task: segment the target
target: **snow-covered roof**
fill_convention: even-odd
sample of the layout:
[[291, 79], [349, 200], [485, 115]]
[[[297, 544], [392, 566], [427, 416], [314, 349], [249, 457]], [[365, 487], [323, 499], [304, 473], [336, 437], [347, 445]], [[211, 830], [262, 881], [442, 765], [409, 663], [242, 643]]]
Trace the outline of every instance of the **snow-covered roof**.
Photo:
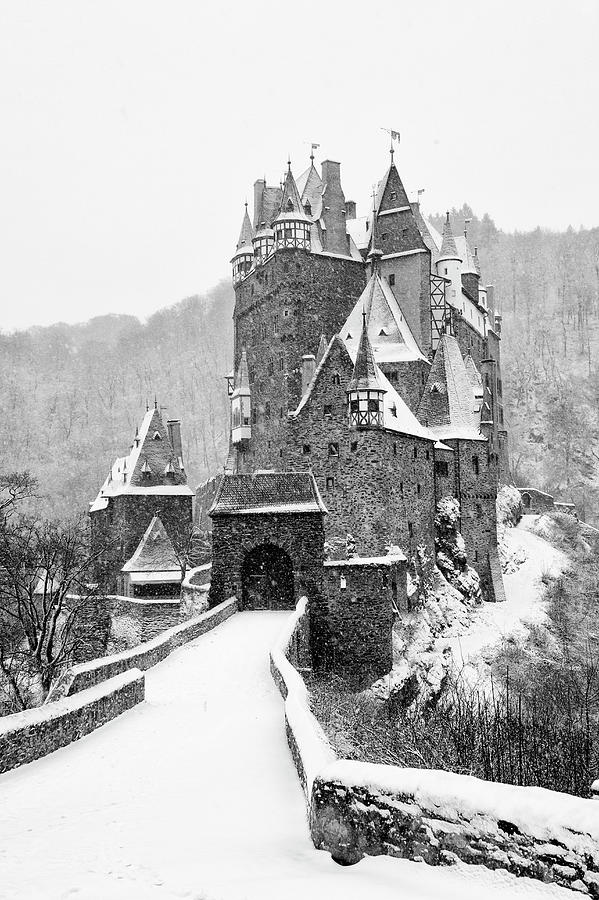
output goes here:
[[367, 249], [370, 240], [369, 221], [369, 216], [363, 216], [352, 219], [348, 219], [346, 222], [347, 231], [350, 236], [359, 250], [363, 250]]
[[154, 516], [151, 521], [131, 558], [126, 562], [121, 571], [126, 572], [180, 572], [180, 566], [171, 540], [165, 529], [161, 520], [158, 516]]
[[344, 567], [348, 566], [363, 567], [374, 567], [383, 565], [386, 566], [391, 566], [406, 560], [405, 554], [395, 551], [394, 553], [383, 556], [375, 557], [354, 557], [344, 560], [326, 560], [324, 563], [325, 566], [334, 567]]
[[132, 583], [178, 583], [181, 579], [181, 569], [177, 571], [171, 570], [148, 572], [150, 571], [131, 572], [128, 577]]
[[453, 335], [443, 334], [437, 348], [421, 400], [418, 412], [419, 418], [429, 426], [437, 436], [444, 439], [487, 440], [480, 432], [478, 418], [476, 411], [474, 389], [457, 341]]
[[368, 335], [375, 359], [377, 363], [427, 359], [421, 352], [391, 288], [386, 280], [380, 277], [377, 273], [373, 273], [366, 287], [358, 300], [340, 332], [340, 336], [353, 360], [355, 359], [362, 329], [362, 311], [366, 312]]
[[259, 514], [328, 513], [311, 472], [258, 472], [251, 474], [227, 474], [223, 475], [209, 515]]
[[[90, 506], [90, 513], [106, 508], [110, 497], [128, 494], [177, 494], [193, 496], [191, 489], [187, 486], [185, 473], [173, 450], [159, 410], [155, 407], [146, 412], [128, 455], [116, 459], [96, 498]], [[165, 471], [171, 462], [171, 474], [167, 482]]]

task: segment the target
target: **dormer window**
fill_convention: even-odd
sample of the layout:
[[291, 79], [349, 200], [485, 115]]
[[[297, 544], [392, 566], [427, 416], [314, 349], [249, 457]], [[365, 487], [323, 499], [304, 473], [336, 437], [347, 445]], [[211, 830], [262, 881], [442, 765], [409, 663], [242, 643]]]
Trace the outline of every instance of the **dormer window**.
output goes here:
[[292, 198], [289, 198], [286, 206], [288, 212], [293, 212], [293, 203], [291, 199]]
[[151, 438], [155, 441], [160, 441], [163, 439], [162, 438], [159, 432], [157, 430], [155, 433], [154, 431], [153, 438]]
[[397, 408], [395, 404], [392, 404], [392, 405], [390, 408], [391, 415], [396, 418], [397, 416]]
[[308, 215], [312, 215], [312, 210], [311, 205], [309, 201], [305, 201], [307, 202], [304, 205], [304, 210], [307, 216]]
[[382, 328], [379, 333], [379, 336], [388, 336], [388, 335], [387, 331], [383, 328]]
[[391, 191], [390, 194], [390, 198], [392, 201], [396, 201], [397, 199], [397, 191]]

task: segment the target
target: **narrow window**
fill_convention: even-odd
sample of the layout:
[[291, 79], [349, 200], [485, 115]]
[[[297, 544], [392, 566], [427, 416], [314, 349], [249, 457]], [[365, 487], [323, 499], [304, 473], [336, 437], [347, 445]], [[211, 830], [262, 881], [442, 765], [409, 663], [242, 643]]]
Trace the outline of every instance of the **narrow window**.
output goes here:
[[339, 457], [339, 447], [338, 443], [332, 442], [328, 444], [328, 452], [329, 456]]
[[271, 377], [274, 373], [274, 361], [271, 356], [268, 362], [268, 373]]
[[273, 334], [278, 334], [279, 330], [279, 318], [276, 314], [273, 318]]
[[284, 357], [285, 356], [281, 355], [279, 357], [279, 371], [284, 371]]
[[397, 456], [397, 445], [395, 442], [393, 445], [393, 455], [396, 456]]
[[257, 413], [256, 408], [253, 408], [252, 411], [252, 424], [256, 424], [257, 422]]
[[417, 459], [418, 453], [417, 447], [415, 446], [413, 450], [413, 458], [416, 459]]
[[332, 377], [332, 381], [333, 385], [340, 385], [340, 376], [338, 373], [334, 373]]
[[330, 491], [334, 490], [335, 486], [335, 481], [334, 477], [330, 476], [329, 475], [326, 479], [326, 491]]
[[303, 455], [309, 455], [311, 451], [311, 445], [309, 444], [304, 444], [302, 448], [302, 451]]
[[357, 441], [352, 441], [350, 445], [351, 452], [356, 452], [358, 448], [358, 444]]
[[479, 459], [477, 455], [473, 455], [472, 460], [472, 466], [474, 474], [478, 476], [479, 474]]
[[266, 419], [270, 419], [271, 411], [270, 404], [271, 403], [267, 401], [265, 404], [265, 417]]
[[324, 416], [332, 416], [332, 405], [330, 404], [325, 404], [324, 407]]
[[279, 418], [282, 419], [283, 417], [284, 412], [283, 407], [280, 407], [279, 412]]
[[418, 482], [417, 487], [417, 491], [418, 497], [421, 493], [421, 486]]
[[408, 534], [410, 539], [412, 539], [413, 535], [413, 524], [412, 522], [408, 522]]
[[426, 455], [425, 453], [426, 459], [427, 460], [431, 459], [430, 458], [430, 451], [428, 450], [426, 450]]
[[389, 233], [385, 232], [383, 232], [381, 236], [383, 242], [385, 242], [387, 241], [389, 237]]
[[395, 284], [395, 275], [394, 273], [390, 273], [388, 277], [388, 282], [390, 286], [394, 286]]

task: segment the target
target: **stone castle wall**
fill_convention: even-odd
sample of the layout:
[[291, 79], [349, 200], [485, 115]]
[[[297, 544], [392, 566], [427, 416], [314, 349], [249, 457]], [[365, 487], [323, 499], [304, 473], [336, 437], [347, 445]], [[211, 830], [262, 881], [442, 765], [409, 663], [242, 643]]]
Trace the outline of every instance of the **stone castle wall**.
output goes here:
[[329, 339], [338, 331], [360, 295], [366, 283], [365, 268], [359, 261], [312, 254], [302, 250], [279, 251], [245, 280], [236, 290], [235, 325], [235, 361], [239, 359], [242, 348], [246, 348], [252, 395], [252, 426], [251, 457], [248, 461], [252, 468], [285, 468], [285, 458], [281, 454], [288, 442], [288, 410], [294, 409], [300, 401], [302, 376], [302, 356], [307, 353], [316, 354], [322, 333]]
[[266, 544], [274, 544], [288, 554], [293, 567], [294, 591], [294, 603], [304, 594], [316, 600], [320, 598], [322, 587], [322, 574], [324, 531], [321, 513], [298, 513], [291, 515], [283, 513], [266, 513], [257, 515], [214, 515], [213, 520], [213, 558], [211, 574], [210, 603], [211, 608], [229, 597], [237, 597], [241, 607], [243, 594], [242, 575], [245, 557], [251, 550]]
[[80, 694], [73, 698], [64, 698], [42, 706], [0, 718], [0, 774], [20, 765], [31, 762], [69, 744], [99, 727], [144, 700], [144, 676], [139, 670], [134, 668]]

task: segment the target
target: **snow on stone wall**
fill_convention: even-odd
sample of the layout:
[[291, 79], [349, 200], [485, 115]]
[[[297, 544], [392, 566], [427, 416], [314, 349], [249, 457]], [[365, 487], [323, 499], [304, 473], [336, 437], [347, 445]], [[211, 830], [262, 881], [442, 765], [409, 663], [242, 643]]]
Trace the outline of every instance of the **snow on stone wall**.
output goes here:
[[238, 605], [235, 598], [231, 598], [209, 611], [167, 630], [152, 640], [123, 652], [74, 666], [70, 671], [72, 678], [66, 693], [71, 695], [134, 667], [146, 670], [165, 658], [178, 647], [211, 630], [237, 611]]
[[443, 771], [412, 769], [338, 759], [310, 709], [307, 687], [288, 657], [306, 617], [304, 599], [290, 618], [271, 653], [271, 671], [285, 702], [285, 716], [288, 741], [308, 802], [312, 840], [317, 848], [328, 850], [336, 860], [353, 864], [366, 855], [388, 855], [425, 861], [435, 865], [451, 865], [459, 860], [559, 884], [599, 899], [599, 803], [540, 788], [491, 783], [473, 777]]
[[68, 697], [40, 707], [23, 711], [0, 719], [0, 774], [44, 756], [89, 733], [144, 700], [144, 676], [138, 668], [133, 668], [128, 671], [107, 680], [72, 697]]

